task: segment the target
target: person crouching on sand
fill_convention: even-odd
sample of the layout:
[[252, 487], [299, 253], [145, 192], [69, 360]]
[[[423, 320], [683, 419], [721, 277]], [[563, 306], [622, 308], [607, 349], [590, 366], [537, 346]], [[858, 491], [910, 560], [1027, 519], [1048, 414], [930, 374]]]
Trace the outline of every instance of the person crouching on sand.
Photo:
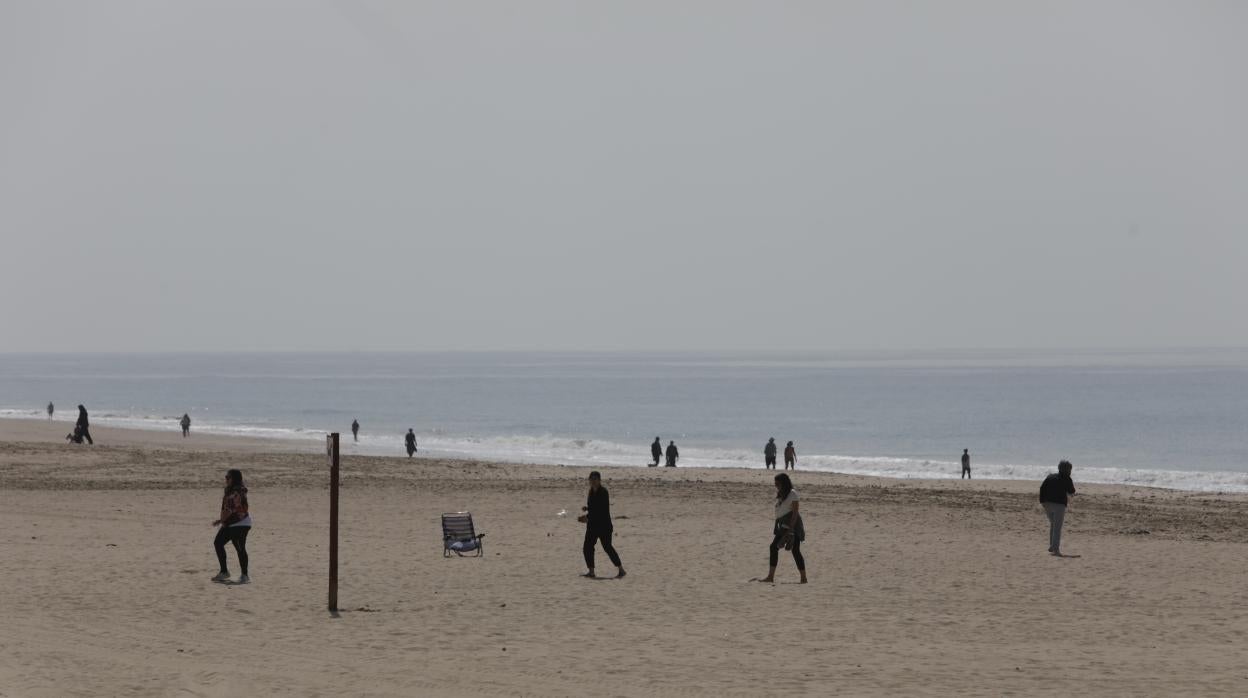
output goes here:
[[623, 578], [626, 574], [619, 556], [612, 544], [613, 525], [611, 521], [609, 495], [607, 489], [602, 486], [600, 473], [594, 470], [589, 476], [590, 485], [586, 505], [581, 509], [585, 513], [578, 517], [578, 521], [586, 524], [586, 529], [583, 548], [583, 554], [588, 571], [583, 576], [589, 578], [596, 577], [594, 559], [596, 541], [601, 540], [603, 548], [610, 560], [617, 568], [617, 578]]
[[775, 517], [773, 529], [773, 538], [769, 550], [769, 573], [761, 582], [774, 582], [780, 547], [791, 551], [800, 574], [800, 583], [807, 584], [807, 578], [804, 558], [800, 551], [800, 545], [805, 537], [804, 527], [799, 512], [799, 497], [787, 473], [779, 473], [774, 478], [777, 496], [775, 504]]
[[220, 572], [211, 581], [223, 582], [228, 580], [230, 575], [227, 565], [225, 546], [226, 542], [231, 542], [237, 553], [241, 574], [236, 583], [244, 584], [249, 582], [248, 567], [248, 555], [246, 549], [246, 539], [252, 524], [248, 506], [247, 493], [240, 470], [231, 469], [226, 473], [224, 493], [222, 500], [220, 518], [212, 523], [220, 527], [214, 541]]
[[1050, 524], [1049, 539], [1049, 553], [1059, 557], [1063, 556], [1060, 550], [1061, 534], [1069, 495], [1076, 494], [1071, 475], [1073, 465], [1068, 461], [1064, 460], [1059, 463], [1059, 472], [1049, 474], [1040, 486], [1039, 498]]

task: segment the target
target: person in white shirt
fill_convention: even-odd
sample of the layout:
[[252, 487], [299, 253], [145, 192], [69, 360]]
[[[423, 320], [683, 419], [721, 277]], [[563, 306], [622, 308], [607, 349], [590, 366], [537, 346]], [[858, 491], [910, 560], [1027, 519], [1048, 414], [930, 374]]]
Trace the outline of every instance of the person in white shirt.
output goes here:
[[807, 583], [805, 561], [800, 551], [800, 545], [805, 536], [802, 522], [799, 511], [799, 496], [787, 473], [779, 473], [774, 478], [777, 496], [775, 504], [775, 518], [773, 530], [773, 538], [769, 550], [769, 574], [760, 582], [773, 582], [778, 561], [779, 549], [783, 548], [791, 551], [800, 574], [800, 583]]

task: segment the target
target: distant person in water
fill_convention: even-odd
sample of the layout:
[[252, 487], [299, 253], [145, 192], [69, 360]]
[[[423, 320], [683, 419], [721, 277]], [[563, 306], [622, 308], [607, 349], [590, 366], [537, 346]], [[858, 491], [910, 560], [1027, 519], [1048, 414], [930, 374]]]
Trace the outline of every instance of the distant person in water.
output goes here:
[[188, 437], [191, 424], [191, 419], [187, 413], [184, 413], [180, 421], [182, 432], [184, 438]]
[[225, 546], [227, 542], [232, 543], [236, 551], [241, 572], [241, 576], [235, 582], [239, 584], [249, 583], [248, 564], [249, 560], [246, 548], [246, 539], [252, 525], [247, 498], [248, 489], [244, 484], [240, 469], [229, 469], [226, 475], [220, 515], [212, 524], [220, 527], [214, 541], [214, 546], [219, 563], [219, 572], [211, 581], [226, 582], [230, 576], [227, 564]]
[[796, 453], [793, 441], [788, 441], [788, 442], [784, 451], [784, 461], [786, 470], [793, 469], [795, 470], [796, 458]]
[[676, 467], [679, 456], [678, 450], [674, 443], [674, 440], [671, 440], [666, 450], [666, 467]]
[[358, 442], [358, 434], [360, 426], [357, 419], [353, 421], [351, 425], [351, 429], [353, 436], [353, 440]]
[[406, 451], [410, 459], [413, 455], [413, 454], [417, 452], [417, 443], [416, 438], [412, 429], [410, 429], [405, 436], [405, 441]]
[[971, 478], [971, 473], [969, 449], [964, 449], [964, 452], [961, 457], [962, 474], [962, 478], [969, 479]]
[[[76, 433], [90, 445], [93, 445], [93, 440], [89, 431], [89, 420], [86, 408], [81, 403], [78, 407], [79, 413], [76, 424]], [[80, 439], [77, 443], [81, 443]]]
[[799, 510], [799, 497], [787, 473], [779, 473], [774, 478], [776, 493], [773, 530], [773, 539], [769, 548], [769, 571], [767, 576], [759, 581], [766, 582], [774, 582], [780, 548], [791, 551], [800, 574], [800, 583], [807, 583], [805, 560], [800, 551], [800, 544], [804, 541], [805, 533]]
[[46, 409], [49, 421], [53, 419], [54, 407], [53, 403], [49, 402]]
[[1068, 461], [1064, 460], [1059, 463], [1059, 472], [1047, 475], [1040, 488], [1039, 499], [1050, 523], [1049, 540], [1049, 553], [1055, 556], [1062, 557], [1060, 545], [1064, 517], [1069, 501], [1069, 495], [1076, 494], [1071, 475], [1073, 465]]
[[583, 514], [577, 520], [586, 524], [586, 529], [583, 548], [583, 555], [588, 571], [583, 576], [589, 578], [595, 578], [595, 544], [600, 540], [604, 550], [613, 565], [617, 566], [617, 578], [623, 578], [626, 574], [619, 556], [612, 544], [613, 524], [611, 519], [609, 495], [607, 489], [602, 486], [600, 472], [594, 471], [589, 474], [589, 489], [586, 506], [582, 507]]
[[774, 437], [772, 437], [764, 447], [765, 469], [775, 469], [776, 465], [777, 446], [776, 446]]
[[663, 454], [663, 449], [661, 443], [660, 437], [657, 436], [651, 446], [651, 453], [653, 461], [652, 467], [657, 467], [659, 464]]

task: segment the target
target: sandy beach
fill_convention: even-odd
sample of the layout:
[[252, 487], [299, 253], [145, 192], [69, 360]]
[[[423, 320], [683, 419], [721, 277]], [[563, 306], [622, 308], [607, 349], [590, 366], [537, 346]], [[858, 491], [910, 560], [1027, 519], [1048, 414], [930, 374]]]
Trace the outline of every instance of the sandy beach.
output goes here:
[[[772, 501], [771, 473], [759, 470], [602, 468], [615, 519], [616, 545], [630, 574], [625, 580], [582, 580], [581, 526], [573, 519], [584, 501], [586, 468], [395, 458], [344, 457], [340, 614], [326, 612], [327, 466], [319, 445], [94, 428], [96, 447], [65, 445], [63, 423], [0, 421], [0, 518], [6, 603], [0, 631], [0, 696], [171, 695], [579, 696], [590, 695], [1227, 695], [1243, 693], [1248, 625], [1243, 584], [1248, 568], [1248, 497], [1083, 485], [1067, 516], [1063, 559], [1046, 555], [1047, 528], [1030, 481], [900, 481], [796, 472], [809, 539], [803, 545], [812, 582], [799, 586], [791, 557], [781, 557], [776, 585], [749, 581], [766, 573]], [[216, 585], [212, 540], [223, 472], [231, 466], [244, 470], [255, 524], [250, 540], [252, 584]], [[487, 536], [481, 559], [443, 559], [438, 514], [469, 509]], [[600, 573], [611, 570], [600, 550]]]

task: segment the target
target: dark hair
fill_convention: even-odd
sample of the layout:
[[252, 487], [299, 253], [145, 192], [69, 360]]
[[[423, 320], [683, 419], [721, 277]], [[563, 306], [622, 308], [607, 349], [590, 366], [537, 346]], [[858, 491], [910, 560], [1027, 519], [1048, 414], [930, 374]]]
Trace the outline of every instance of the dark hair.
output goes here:
[[782, 502], [793, 489], [793, 485], [789, 476], [785, 473], [778, 473], [774, 479], [775, 483], [779, 485], [779, 490], [777, 494], [777, 502]]
[[1066, 473], [1070, 472], [1073, 467], [1070, 461], [1066, 460], [1059, 461], [1058, 467], [1059, 473]]
[[597, 471], [591, 471], [591, 472], [588, 477], [590, 479], [601, 479], [601, 474]]
[[241, 471], [238, 469], [229, 469], [226, 474], [227, 480], [227, 490], [233, 488], [244, 488], [244, 483]]

